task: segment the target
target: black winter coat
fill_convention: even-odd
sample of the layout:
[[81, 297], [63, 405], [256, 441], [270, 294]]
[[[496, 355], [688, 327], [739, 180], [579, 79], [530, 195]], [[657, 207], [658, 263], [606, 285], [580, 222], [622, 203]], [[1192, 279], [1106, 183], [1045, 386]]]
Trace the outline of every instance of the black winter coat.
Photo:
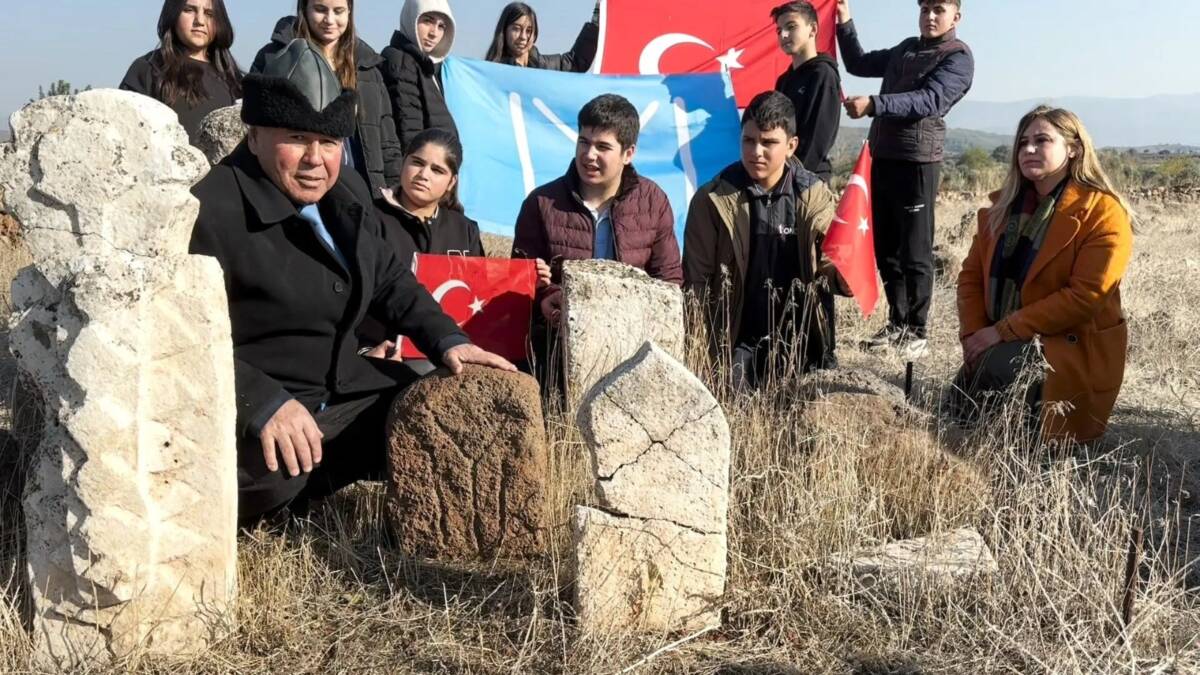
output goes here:
[[[359, 171], [367, 181], [374, 196], [381, 188], [393, 186], [398, 182], [403, 158], [402, 147], [397, 137], [391, 102], [380, 69], [384, 62], [381, 56], [360, 39], [357, 43], [355, 56], [358, 100], [356, 139], [360, 145], [362, 156], [355, 158]], [[258, 52], [251, 67], [253, 73], [262, 72], [267, 56], [282, 50], [296, 37], [296, 18], [288, 16], [278, 20], [270, 42]]]
[[[561, 54], [549, 55], [543, 55], [534, 47], [530, 54], [527, 67], [538, 69], [567, 72], [587, 72], [592, 66], [598, 48], [599, 34], [598, 24], [589, 22], [583, 26], [570, 51]], [[508, 65], [516, 65], [510, 57], [501, 61]]]
[[[175, 111], [190, 140], [194, 144], [201, 123], [206, 116], [215, 110], [233, 105], [238, 98], [216, 68], [210, 63], [192, 61], [188, 65], [196, 70], [206, 94], [201, 100], [192, 103], [182, 99], [169, 106]], [[162, 62], [159, 50], [154, 50], [133, 61], [119, 86], [120, 89], [135, 92], [165, 103], [161, 95], [162, 79]]]
[[440, 128], [457, 134], [457, 129], [444, 97], [441, 80], [441, 64], [433, 62], [431, 58], [399, 31], [395, 31], [389, 46], [382, 50], [383, 63], [381, 71], [390, 97], [397, 136], [402, 148], [406, 148], [413, 137], [425, 129]]
[[944, 118], [971, 89], [974, 73], [974, 63], [972, 51], [952, 30], [938, 39], [908, 38], [893, 48], [863, 52], [853, 20], [837, 26], [838, 43], [847, 72], [857, 77], [883, 77], [879, 95], [871, 96], [874, 107], [874, 117], [869, 134], [869, 142], [874, 158], [924, 163], [941, 162], [944, 156], [946, 125]]
[[320, 240], [309, 223], [300, 217], [296, 206], [270, 181], [244, 142], [191, 190], [201, 204], [191, 243], [191, 253], [214, 256], [224, 271], [232, 328], [239, 435], [255, 436], [279, 407], [293, 397], [311, 410], [332, 399], [392, 388], [398, 383], [358, 354], [354, 330], [369, 312], [380, 319], [390, 332], [408, 335], [425, 353], [439, 355], [452, 347], [470, 341], [410, 273], [410, 264], [400, 260], [382, 236], [382, 226], [373, 207], [361, 199], [367, 188], [356, 174], [346, 171], [318, 206], [324, 222], [339, 249], [355, 269], [346, 269]]
[[478, 224], [464, 214], [447, 208], [440, 208], [436, 217], [429, 222], [424, 222], [380, 196], [374, 203], [383, 227], [383, 236], [394, 248], [397, 255], [407, 263], [415, 253], [442, 255], [458, 254], [477, 257], [485, 256]]
[[824, 182], [829, 183], [832, 175], [832, 164], [830, 158], [839, 131], [842, 110], [841, 99], [841, 84], [836, 62], [829, 56], [821, 54], [796, 68], [790, 68], [777, 79], [775, 89], [789, 97], [795, 108], [799, 144], [794, 155], [806, 169], [818, 175]]

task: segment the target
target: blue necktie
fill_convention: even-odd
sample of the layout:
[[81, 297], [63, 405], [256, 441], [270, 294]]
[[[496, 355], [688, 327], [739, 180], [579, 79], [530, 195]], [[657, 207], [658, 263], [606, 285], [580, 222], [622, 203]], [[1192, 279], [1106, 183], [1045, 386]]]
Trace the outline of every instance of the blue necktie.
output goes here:
[[317, 205], [313, 204], [303, 207], [298, 214], [312, 226], [314, 232], [322, 242], [330, 253], [340, 262], [345, 269], [350, 269], [346, 259], [338, 248], [331, 234], [326, 227], [322, 219]]

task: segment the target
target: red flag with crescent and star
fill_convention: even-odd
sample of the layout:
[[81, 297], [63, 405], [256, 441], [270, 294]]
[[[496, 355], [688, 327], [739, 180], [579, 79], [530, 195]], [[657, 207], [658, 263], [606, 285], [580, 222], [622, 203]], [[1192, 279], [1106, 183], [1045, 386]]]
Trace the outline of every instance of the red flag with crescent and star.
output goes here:
[[[774, 89], [776, 80], [791, 64], [791, 59], [780, 50], [771, 11], [782, 0], [652, 0], [604, 0], [601, 4], [601, 33], [596, 72], [615, 75], [730, 72], [739, 108], [745, 108], [756, 94]], [[837, 0], [809, 0], [818, 13], [818, 51], [836, 58], [835, 36]]]
[[876, 305], [879, 295], [876, 266], [871, 198], [871, 172], [872, 158], [868, 144], [864, 144], [853, 173], [843, 193], [832, 222], [821, 249], [836, 267], [851, 289], [864, 317], [870, 316]]
[[[531, 260], [417, 254], [414, 261], [414, 273], [418, 281], [430, 292], [446, 314], [458, 323], [475, 345], [515, 362], [524, 360], [537, 277], [535, 262]], [[420, 359], [426, 358], [409, 339], [403, 337], [400, 348], [401, 358]]]

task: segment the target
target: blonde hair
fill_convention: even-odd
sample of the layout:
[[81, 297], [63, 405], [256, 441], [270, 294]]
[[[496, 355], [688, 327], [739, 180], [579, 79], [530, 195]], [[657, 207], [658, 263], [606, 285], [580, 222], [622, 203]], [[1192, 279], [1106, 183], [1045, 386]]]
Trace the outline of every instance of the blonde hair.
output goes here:
[[1132, 221], [1135, 214], [1127, 200], [1117, 192], [1101, 164], [1092, 139], [1079, 117], [1069, 110], [1040, 105], [1025, 115], [1019, 122], [1010, 158], [1009, 170], [996, 202], [988, 214], [988, 223], [993, 233], [998, 233], [1005, 227], [1013, 204], [1029, 181], [1022, 174], [1019, 164], [1021, 137], [1032, 123], [1043, 119], [1059, 131], [1068, 145], [1076, 149], [1076, 156], [1069, 160], [1068, 174], [1070, 179], [1080, 184], [1105, 193], [1117, 200]]

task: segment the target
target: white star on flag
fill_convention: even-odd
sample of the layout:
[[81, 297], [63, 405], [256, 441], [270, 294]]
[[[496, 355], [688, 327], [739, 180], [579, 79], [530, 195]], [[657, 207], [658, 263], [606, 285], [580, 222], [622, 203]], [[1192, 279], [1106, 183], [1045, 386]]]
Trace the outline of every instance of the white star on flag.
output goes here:
[[864, 217], [865, 218], [861, 218], [860, 223], [858, 229], [864, 236], [868, 233], [869, 229], [869, 223], [868, 219]]
[[727, 53], [715, 59], [721, 64], [722, 72], [729, 72], [735, 69], [741, 69], [745, 67], [739, 61], [745, 50], [741, 49], [731, 48]]
[[483, 310], [485, 304], [483, 300], [477, 297], [476, 297], [473, 303], [470, 304], [469, 307], [472, 311], [473, 315], [480, 314]]

